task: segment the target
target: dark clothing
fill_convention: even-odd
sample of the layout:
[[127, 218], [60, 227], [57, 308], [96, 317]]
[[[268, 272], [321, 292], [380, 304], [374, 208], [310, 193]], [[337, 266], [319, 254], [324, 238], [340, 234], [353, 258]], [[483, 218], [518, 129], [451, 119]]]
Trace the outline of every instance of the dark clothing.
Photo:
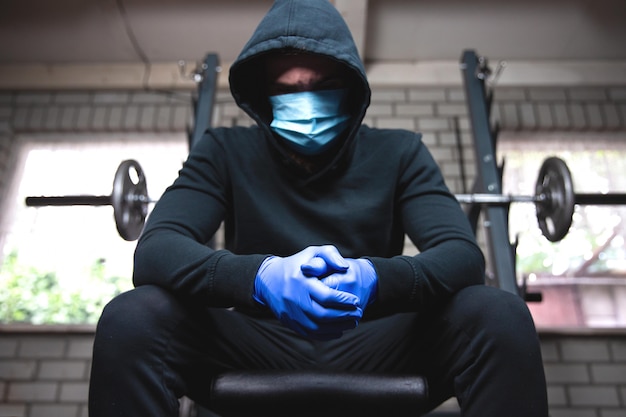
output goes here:
[[[175, 416], [178, 396], [186, 395], [202, 402], [212, 373], [225, 368], [316, 368], [379, 372], [420, 372], [428, 377], [433, 406], [455, 394], [467, 416], [546, 416], [545, 384], [537, 339], [530, 315], [519, 297], [483, 286], [484, 259], [461, 207], [447, 189], [440, 171], [418, 134], [402, 130], [371, 129], [361, 124], [369, 103], [370, 91], [364, 69], [344, 20], [326, 0], [277, 0], [230, 70], [231, 91], [238, 105], [257, 122], [258, 127], [209, 129], [190, 154], [174, 184], [166, 191], [152, 210], [135, 252], [134, 289], [112, 301], [103, 314], [97, 329], [90, 396], [90, 416]], [[334, 244], [345, 258], [367, 257], [373, 263], [378, 277], [378, 293], [358, 327], [336, 340], [324, 342], [308, 340], [281, 325], [253, 299], [255, 275], [267, 255], [288, 256], [314, 245]], [[268, 127], [272, 114], [266, 91], [263, 61], [278, 51], [320, 54], [343, 63], [349, 94], [351, 125], [326, 153], [305, 160], [294, 154]], [[225, 231], [225, 249], [215, 250], [206, 245], [223, 222]], [[407, 235], [420, 251], [416, 256], [401, 255]]]
[[[212, 307], [235, 307], [248, 310], [256, 308], [252, 298], [255, 273], [267, 254], [283, 256], [290, 255], [312, 245], [334, 244], [345, 257], [370, 257], [380, 279], [377, 300], [368, 310], [379, 312], [419, 311], [465, 286], [481, 283], [483, 278], [483, 259], [465, 215], [444, 184], [440, 171], [417, 134], [405, 131], [372, 129], [361, 127], [350, 149], [351, 163], [312, 182], [292, 175], [283, 164], [271, 162], [272, 142], [259, 128], [211, 129], [192, 151], [177, 180], [160, 199], [151, 214], [136, 250], [134, 279], [136, 285], [155, 284]], [[215, 251], [206, 246], [223, 219], [225, 223], [226, 249]], [[406, 232], [422, 253], [414, 257], [401, 256]]]
[[505, 416], [510, 417], [547, 417], [545, 381], [540, 367], [541, 356], [531, 317], [520, 297], [490, 287], [478, 285], [465, 288], [424, 316], [413, 313], [403, 313], [361, 323], [356, 329], [333, 341], [320, 342], [300, 337], [274, 319], [260, 319], [226, 309], [199, 309], [155, 286], [144, 286], [119, 296], [106, 307], [98, 328], [95, 345], [90, 402], [90, 417], [129, 416], [178, 416], [177, 397], [186, 394], [200, 404], [206, 404], [211, 375], [222, 369], [320, 369], [424, 375], [428, 380], [430, 405], [434, 407], [451, 396], [456, 395], [465, 417]]

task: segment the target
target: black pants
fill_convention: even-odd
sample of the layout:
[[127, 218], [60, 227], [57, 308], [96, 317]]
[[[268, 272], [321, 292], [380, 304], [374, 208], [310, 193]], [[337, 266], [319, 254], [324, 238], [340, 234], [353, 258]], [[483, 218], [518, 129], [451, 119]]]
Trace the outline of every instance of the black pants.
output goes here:
[[487, 286], [474, 286], [462, 290], [437, 310], [423, 317], [413, 313], [399, 314], [381, 319], [361, 322], [357, 328], [330, 342], [317, 342], [302, 338], [272, 319], [259, 319], [226, 309], [198, 309], [154, 286], [143, 286], [118, 296], [105, 308], [97, 328], [94, 350], [89, 399], [90, 417], [143, 416], [178, 416], [178, 398], [185, 395], [202, 404], [206, 397], [211, 374], [224, 369], [314, 369], [409, 373], [424, 375], [428, 379], [431, 405], [435, 407], [452, 396], [457, 396], [464, 417], [548, 417], [546, 387], [538, 339], [532, 319], [523, 301], [517, 296]]

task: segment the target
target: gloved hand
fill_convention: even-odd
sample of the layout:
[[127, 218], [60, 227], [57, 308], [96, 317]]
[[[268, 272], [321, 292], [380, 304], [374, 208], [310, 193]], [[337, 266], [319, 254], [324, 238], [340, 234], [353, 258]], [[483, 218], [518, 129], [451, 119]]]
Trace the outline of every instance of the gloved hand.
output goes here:
[[359, 305], [363, 310], [376, 299], [378, 278], [373, 264], [368, 259], [360, 259], [344, 258], [349, 267], [346, 269], [335, 268], [332, 264], [325, 262], [321, 257], [317, 257], [302, 265], [301, 268], [305, 275], [318, 277], [323, 283], [334, 289], [351, 293], [359, 297]]
[[272, 256], [264, 260], [256, 274], [254, 298], [259, 303], [268, 307], [282, 323], [299, 333], [308, 337], [325, 340], [340, 337], [343, 331], [355, 328], [362, 315], [362, 309], [358, 306], [359, 300], [356, 295], [332, 288], [315, 278], [306, 276], [302, 271], [301, 266], [317, 257], [334, 270], [343, 271], [348, 269], [348, 265], [334, 246], [311, 246], [289, 257]]

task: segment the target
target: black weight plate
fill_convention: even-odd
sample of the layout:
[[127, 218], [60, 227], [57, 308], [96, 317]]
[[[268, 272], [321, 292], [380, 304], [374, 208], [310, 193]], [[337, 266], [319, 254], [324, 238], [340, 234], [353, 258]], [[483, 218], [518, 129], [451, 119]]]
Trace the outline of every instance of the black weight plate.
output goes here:
[[545, 197], [537, 202], [536, 206], [538, 223], [543, 234], [550, 242], [557, 242], [564, 238], [567, 234], [571, 226], [575, 203], [575, 196], [571, 174], [565, 162], [561, 159], [557, 157], [549, 157], [542, 164], [538, 177], [535, 190], [536, 196], [541, 196]]
[[143, 228], [148, 209], [148, 200], [146, 178], [138, 162], [134, 160], [125, 160], [119, 166], [116, 172], [114, 180], [111, 201], [114, 211], [114, 216], [117, 229], [121, 237], [128, 241], [136, 240], [139, 236]]

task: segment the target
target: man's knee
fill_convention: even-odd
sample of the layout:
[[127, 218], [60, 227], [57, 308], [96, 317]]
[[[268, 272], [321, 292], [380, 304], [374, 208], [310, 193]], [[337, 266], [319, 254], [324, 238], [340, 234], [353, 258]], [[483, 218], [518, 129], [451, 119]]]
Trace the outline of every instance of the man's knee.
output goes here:
[[143, 286], [118, 295], [105, 306], [97, 326], [96, 335], [96, 342], [104, 342], [108, 345], [114, 345], [121, 346], [127, 343], [137, 343], [139, 339], [155, 332], [155, 328], [164, 324], [173, 318], [177, 302], [171, 294], [160, 288], [153, 286]]
[[452, 307], [456, 314], [464, 317], [464, 327], [476, 335], [480, 334], [490, 339], [497, 340], [502, 344], [521, 346], [527, 343], [536, 343], [536, 332], [532, 317], [523, 299], [519, 296], [496, 288], [485, 286], [473, 286], [461, 290], [454, 298], [456, 305]]

